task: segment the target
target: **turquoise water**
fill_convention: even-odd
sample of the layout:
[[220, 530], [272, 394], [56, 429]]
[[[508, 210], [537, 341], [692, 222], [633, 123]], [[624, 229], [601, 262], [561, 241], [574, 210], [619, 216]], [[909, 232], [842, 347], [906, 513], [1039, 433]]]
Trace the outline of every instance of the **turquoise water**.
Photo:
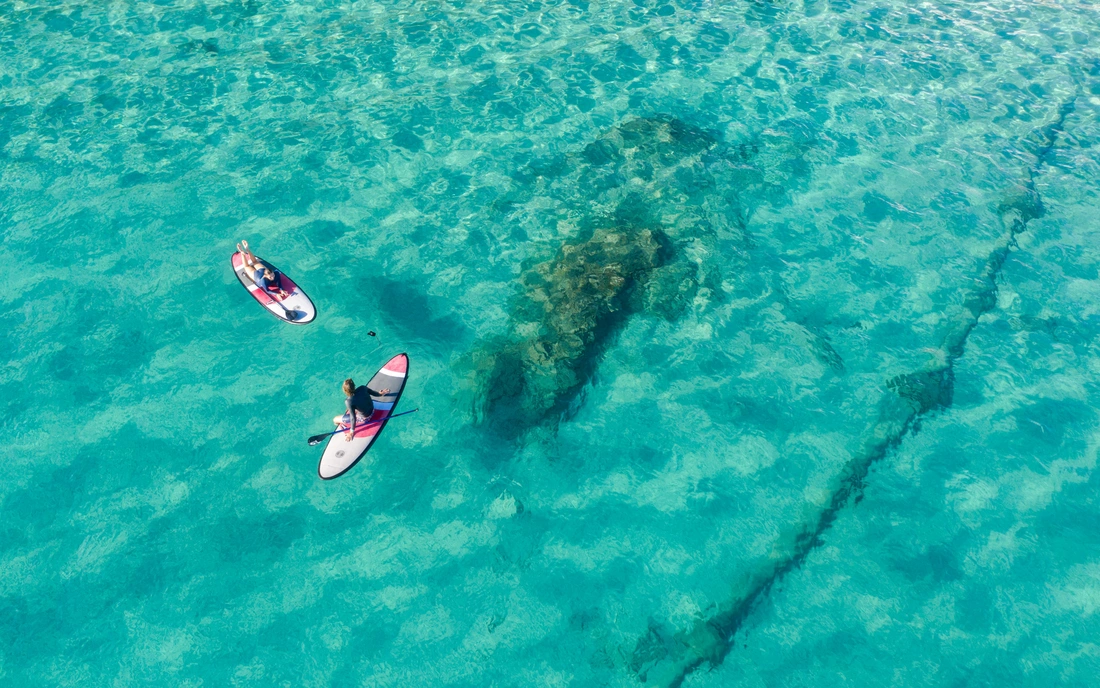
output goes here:
[[[823, 2], [543, 2], [297, 3], [2, 3], [0, 25], [0, 267], [9, 287], [0, 293], [4, 480], [0, 482], [0, 681], [6, 685], [350, 686], [1091, 686], [1100, 672], [1100, 477], [1097, 470], [1100, 351], [1100, 188], [1100, 16], [1091, 4]], [[606, 226], [660, 230], [676, 255], [650, 282], [674, 296], [639, 300], [594, 335], [578, 385], [562, 383], [552, 411], [500, 428], [469, 359], [533, 335], [518, 310], [539, 267]], [[339, 481], [320, 482], [306, 436], [324, 430], [341, 405], [340, 382], [350, 374], [362, 380], [398, 351], [412, 356], [403, 408], [421, 412], [393, 422], [365, 460]], [[229, 254], [242, 237], [304, 285], [320, 309], [316, 324], [283, 326], [249, 299], [230, 272]]]

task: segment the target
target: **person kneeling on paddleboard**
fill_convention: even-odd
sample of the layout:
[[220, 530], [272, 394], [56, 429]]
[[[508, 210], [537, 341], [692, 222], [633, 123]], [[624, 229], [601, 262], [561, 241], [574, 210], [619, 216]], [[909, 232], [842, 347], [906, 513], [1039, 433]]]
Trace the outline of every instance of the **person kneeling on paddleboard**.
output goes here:
[[357, 387], [351, 377], [343, 382], [343, 390], [346, 396], [345, 404], [346, 408], [345, 415], [334, 417], [334, 424], [339, 425], [349, 425], [345, 435], [345, 440], [350, 441], [354, 435], [353, 423], [357, 425], [367, 422], [375, 411], [372, 396], [384, 396], [391, 390], [385, 389], [376, 392], [365, 385]]
[[288, 292], [280, 287], [278, 277], [275, 271], [252, 254], [246, 241], [242, 241], [237, 247], [246, 267], [246, 272], [253, 280], [256, 285], [269, 294], [277, 294], [282, 298], [287, 298]]

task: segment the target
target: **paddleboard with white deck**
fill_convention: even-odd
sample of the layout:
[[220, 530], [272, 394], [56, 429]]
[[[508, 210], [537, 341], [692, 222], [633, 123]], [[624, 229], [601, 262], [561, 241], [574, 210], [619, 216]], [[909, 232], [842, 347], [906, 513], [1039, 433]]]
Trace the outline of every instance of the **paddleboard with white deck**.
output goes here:
[[408, 373], [409, 363], [407, 354], [403, 353], [390, 359], [371, 379], [367, 384], [370, 389], [377, 390], [388, 389], [388, 394], [380, 396], [372, 395], [375, 410], [367, 422], [371, 423], [360, 428], [349, 442], [345, 438], [345, 433], [341, 432], [330, 437], [318, 466], [318, 475], [326, 481], [343, 475], [362, 459], [384, 428], [393, 414], [404, 388]]
[[[286, 274], [278, 271], [280, 286], [289, 294], [285, 298], [266, 292], [255, 284], [245, 267], [243, 258], [239, 252], [234, 252], [232, 256], [232, 266], [239, 281], [259, 304], [279, 319], [292, 324], [303, 325], [312, 322], [316, 316], [316, 308], [307, 294]], [[257, 256], [257, 259], [273, 269], [278, 270], [271, 263]]]

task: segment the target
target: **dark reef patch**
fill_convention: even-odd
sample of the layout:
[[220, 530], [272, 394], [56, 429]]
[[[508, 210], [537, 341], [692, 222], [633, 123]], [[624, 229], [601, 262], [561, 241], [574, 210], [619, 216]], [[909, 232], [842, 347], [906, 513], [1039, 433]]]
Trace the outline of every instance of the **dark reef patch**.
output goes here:
[[667, 263], [672, 253], [666, 236], [659, 231], [612, 228], [595, 231], [588, 239], [566, 243], [552, 260], [536, 264], [520, 276], [526, 291], [517, 301], [510, 323], [510, 337], [490, 344], [474, 353], [471, 371], [483, 402], [482, 417], [489, 418], [504, 434], [513, 435], [568, 411], [572, 400], [591, 377], [598, 358], [615, 339], [626, 318], [646, 303], [643, 295], [656, 270]]
[[[744, 227], [758, 203], [781, 200], [810, 169], [803, 156], [816, 140], [816, 125], [809, 121], [784, 120], [754, 140], [728, 144], [716, 133], [665, 114], [628, 120], [606, 131], [575, 152], [519, 157], [512, 190], [488, 204], [493, 212], [511, 214], [537, 198], [538, 215], [546, 225], [560, 224], [577, 228], [559, 244], [543, 250], [548, 259], [526, 266], [519, 277], [520, 291], [510, 307], [507, 334], [485, 343], [461, 362], [459, 371], [474, 394], [475, 420], [493, 425], [503, 436], [514, 438], [537, 426], [553, 427], [578, 406], [601, 358], [631, 316], [637, 313], [676, 321], [697, 304], [724, 298], [723, 271], [746, 266], [751, 242]], [[807, 328], [807, 339], [819, 360], [835, 371], [843, 371], [843, 362], [823, 332]]]

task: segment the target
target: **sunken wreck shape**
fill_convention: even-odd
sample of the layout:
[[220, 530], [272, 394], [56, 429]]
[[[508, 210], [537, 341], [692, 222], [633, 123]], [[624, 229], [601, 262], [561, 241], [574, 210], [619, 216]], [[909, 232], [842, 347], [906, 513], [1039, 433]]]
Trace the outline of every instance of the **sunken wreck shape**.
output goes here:
[[598, 357], [614, 340], [629, 314], [647, 306], [646, 288], [672, 256], [667, 239], [659, 229], [604, 228], [594, 231], [589, 239], [565, 244], [552, 260], [535, 265], [520, 277], [527, 292], [519, 298], [511, 323], [511, 337], [490, 344], [472, 356], [485, 416], [507, 434], [516, 435], [531, 427], [562, 416], [590, 377]]

